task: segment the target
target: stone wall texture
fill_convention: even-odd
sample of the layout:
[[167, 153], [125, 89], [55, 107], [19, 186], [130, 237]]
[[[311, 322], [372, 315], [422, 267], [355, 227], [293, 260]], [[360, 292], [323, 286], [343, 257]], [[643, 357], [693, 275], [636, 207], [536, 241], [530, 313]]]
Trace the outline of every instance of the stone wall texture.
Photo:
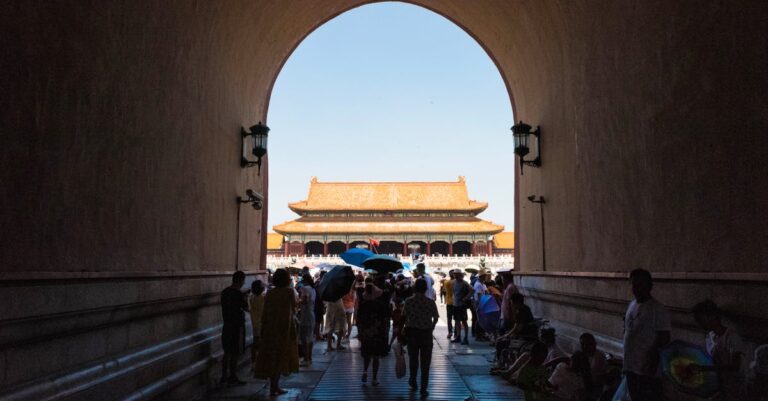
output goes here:
[[[371, 0], [233, 0], [213, 1], [87, 0], [33, 1], [13, 0], [0, 3], [0, 234], [0, 329], [0, 358], [26, 360], [33, 355], [55, 355], [53, 365], [7, 366], [0, 371], [0, 390], [31, 388], [40, 377], [56, 377], [100, 361], [190, 336], [216, 324], [215, 293], [236, 265], [255, 271], [264, 263], [266, 212], [244, 207], [238, 228], [236, 196], [251, 188], [267, 195], [268, 170], [241, 169], [239, 129], [267, 119], [270, 92], [283, 64], [306, 35], [337, 15]], [[606, 344], [618, 335], [614, 319], [628, 299], [616, 280], [600, 274], [643, 267], [657, 273], [716, 272], [713, 276], [677, 275], [661, 286], [681, 293], [667, 299], [686, 331], [685, 309], [703, 294], [711, 296], [751, 327], [765, 327], [767, 309], [758, 294], [766, 288], [768, 186], [764, 158], [768, 148], [768, 2], [757, 0], [725, 1], [409, 0], [447, 17], [473, 36], [498, 66], [512, 99], [514, 118], [542, 127], [543, 167], [509, 172], [509, 185], [516, 186], [517, 269], [532, 275], [520, 278], [539, 312], [552, 314], [567, 327], [584, 327], [605, 334]], [[212, 353], [215, 347], [203, 347], [180, 359], [165, 358], [164, 369], [137, 370], [135, 381], [122, 380], [125, 395]], [[544, 196], [547, 272], [585, 272], [587, 278], [534, 274], [543, 269], [539, 208], [525, 199], [532, 194]], [[92, 343], [99, 348], [68, 358], [72, 345]], [[167, 323], [145, 311], [154, 304], [164, 305]], [[238, 230], [241, 256], [235, 259]], [[731, 275], [726, 286], [717, 274]], [[67, 326], [67, 316], [80, 316]]]

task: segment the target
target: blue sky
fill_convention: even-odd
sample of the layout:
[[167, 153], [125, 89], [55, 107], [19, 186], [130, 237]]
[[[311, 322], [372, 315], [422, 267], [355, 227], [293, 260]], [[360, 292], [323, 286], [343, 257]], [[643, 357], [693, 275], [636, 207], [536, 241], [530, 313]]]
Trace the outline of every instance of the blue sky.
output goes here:
[[466, 177], [470, 198], [489, 203], [489, 209], [479, 216], [505, 225], [510, 232], [513, 228], [513, 145], [510, 127], [514, 122], [509, 98], [498, 70], [479, 44], [459, 27], [441, 16], [420, 7], [394, 2], [368, 5], [351, 10], [324, 24], [305, 39], [287, 61], [276, 82], [269, 105], [268, 124], [270, 128], [270, 193], [269, 226], [298, 217], [287, 208], [287, 203], [306, 199], [311, 176], [317, 176], [322, 181], [455, 181], [460, 174]]

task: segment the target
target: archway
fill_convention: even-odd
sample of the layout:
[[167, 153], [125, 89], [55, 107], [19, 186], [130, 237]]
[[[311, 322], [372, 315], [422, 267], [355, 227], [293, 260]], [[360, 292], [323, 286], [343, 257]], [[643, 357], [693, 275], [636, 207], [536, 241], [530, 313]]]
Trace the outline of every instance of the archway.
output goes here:
[[457, 241], [453, 243], [452, 249], [454, 255], [463, 256], [472, 255], [472, 244], [467, 241]]
[[403, 254], [403, 243], [395, 241], [381, 241], [379, 246], [377, 248], [380, 254], [385, 254], [398, 255]]
[[346, 243], [339, 241], [332, 241], [328, 243], [328, 254], [331, 255], [338, 255], [345, 252], [346, 250]]
[[418, 253], [419, 254], [425, 254], [427, 251], [427, 243], [423, 241], [410, 241], [407, 246], [408, 256]]
[[322, 242], [316, 241], [310, 241], [305, 244], [305, 253], [307, 256], [322, 255], [324, 254], [324, 245]]
[[351, 242], [349, 247], [350, 249], [355, 248], [359, 248], [370, 249], [370, 244], [366, 241], [356, 240], [358, 241], [353, 241]]
[[440, 241], [435, 241], [430, 244], [430, 251], [432, 255], [443, 255], [445, 256], [450, 254], [450, 244], [446, 241], [438, 240]]

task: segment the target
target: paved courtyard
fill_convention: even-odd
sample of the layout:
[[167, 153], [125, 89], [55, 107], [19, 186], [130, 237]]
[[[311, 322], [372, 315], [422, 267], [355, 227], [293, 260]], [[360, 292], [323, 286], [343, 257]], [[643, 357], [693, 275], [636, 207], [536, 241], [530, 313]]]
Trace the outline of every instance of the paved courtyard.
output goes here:
[[[401, 400], [421, 400], [419, 393], [410, 391], [406, 377], [397, 380], [394, 371], [394, 355], [382, 359], [379, 375], [380, 385], [370, 386], [370, 370], [368, 384], [361, 383], [362, 359], [359, 353], [359, 341], [352, 339], [347, 350], [324, 354], [325, 344], [315, 344], [312, 366], [281, 380], [281, 386], [290, 392], [280, 397], [270, 397], [264, 380], [250, 379], [245, 386], [218, 389], [209, 396], [209, 401], [274, 400], [284, 401]], [[494, 351], [487, 343], [475, 342], [467, 346], [452, 344], [446, 339], [447, 327], [443, 317], [436, 328], [428, 400], [469, 400], [484, 401], [507, 400], [523, 400], [522, 392], [499, 378], [488, 374]], [[439, 304], [439, 309], [444, 313], [444, 306]]]

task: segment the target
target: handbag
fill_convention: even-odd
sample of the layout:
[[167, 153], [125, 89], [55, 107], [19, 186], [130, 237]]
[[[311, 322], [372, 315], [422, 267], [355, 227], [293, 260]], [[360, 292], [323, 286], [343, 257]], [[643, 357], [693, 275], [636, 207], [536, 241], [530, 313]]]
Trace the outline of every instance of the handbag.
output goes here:
[[393, 349], [395, 356], [395, 370], [396, 378], [400, 379], [404, 377], [406, 373], [406, 364], [404, 356], [405, 351], [403, 346], [398, 340], [393, 343]]

